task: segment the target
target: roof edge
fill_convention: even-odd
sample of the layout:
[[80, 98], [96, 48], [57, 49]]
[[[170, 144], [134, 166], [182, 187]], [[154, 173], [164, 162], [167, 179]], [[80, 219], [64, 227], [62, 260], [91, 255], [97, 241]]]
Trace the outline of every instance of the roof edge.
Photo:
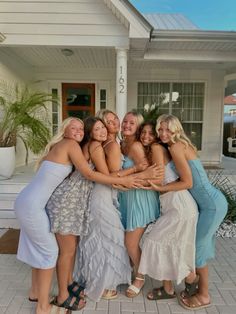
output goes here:
[[153, 27], [143, 15], [132, 5], [130, 1], [126, 0], [118, 0], [121, 2], [127, 7], [133, 11], [133, 12], [138, 18], [142, 23], [144, 26], [150, 33], [151, 34], [154, 29]]
[[236, 31], [218, 31], [198, 30], [160, 30], [154, 29], [151, 35], [151, 40], [165, 39], [174, 40], [178, 39], [201, 40], [235, 40], [236, 38]]

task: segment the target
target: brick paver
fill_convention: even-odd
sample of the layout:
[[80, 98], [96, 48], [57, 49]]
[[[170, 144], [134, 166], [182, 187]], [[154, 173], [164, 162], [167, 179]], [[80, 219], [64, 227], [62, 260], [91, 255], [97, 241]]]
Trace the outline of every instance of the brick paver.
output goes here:
[[[102, 300], [97, 303], [88, 300], [85, 310], [79, 311], [75, 311], [72, 313], [89, 314], [144, 314], [148, 313], [152, 314], [156, 313], [161, 314], [182, 314], [186, 313], [211, 314], [236, 314], [236, 238], [217, 238], [217, 253], [216, 257], [210, 264], [210, 291], [212, 299], [212, 307], [205, 309], [190, 312], [182, 308], [178, 303], [176, 299], [168, 301], [148, 301], [145, 296], [148, 290], [160, 283], [147, 277], [145, 286], [141, 294], [137, 297], [133, 299], [128, 299], [124, 294], [126, 286], [119, 287], [120, 292], [118, 298], [110, 301]], [[30, 267], [16, 260], [16, 255], [2, 255], [0, 257], [0, 313], [15, 314], [34, 314], [35, 304], [28, 301], [27, 297], [28, 289], [30, 285], [31, 276]], [[177, 294], [183, 288], [183, 284], [176, 287]], [[56, 293], [56, 283], [55, 280], [52, 293]]]

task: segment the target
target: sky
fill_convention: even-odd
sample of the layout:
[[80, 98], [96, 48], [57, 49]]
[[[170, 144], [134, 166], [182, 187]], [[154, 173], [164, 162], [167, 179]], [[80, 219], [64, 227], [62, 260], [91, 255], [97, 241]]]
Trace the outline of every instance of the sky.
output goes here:
[[180, 13], [182, 14], [198, 27], [203, 30], [213, 30], [232, 31], [236, 31], [236, 0], [129, 0], [136, 8], [139, 12], [144, 13]]

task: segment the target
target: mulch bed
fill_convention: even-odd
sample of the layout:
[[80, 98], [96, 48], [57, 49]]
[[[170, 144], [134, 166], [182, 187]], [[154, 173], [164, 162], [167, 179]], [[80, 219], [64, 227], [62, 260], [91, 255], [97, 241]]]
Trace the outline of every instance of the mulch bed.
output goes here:
[[12, 229], [10, 229], [0, 237], [0, 254], [16, 254], [17, 252], [17, 250], [19, 239], [20, 230]]

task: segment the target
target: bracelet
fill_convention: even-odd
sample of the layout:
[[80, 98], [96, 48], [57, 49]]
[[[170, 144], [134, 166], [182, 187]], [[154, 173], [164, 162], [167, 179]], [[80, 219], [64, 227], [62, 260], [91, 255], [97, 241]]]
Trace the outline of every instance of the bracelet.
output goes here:
[[135, 174], [137, 170], [137, 169], [135, 165], [133, 166], [134, 172]]

